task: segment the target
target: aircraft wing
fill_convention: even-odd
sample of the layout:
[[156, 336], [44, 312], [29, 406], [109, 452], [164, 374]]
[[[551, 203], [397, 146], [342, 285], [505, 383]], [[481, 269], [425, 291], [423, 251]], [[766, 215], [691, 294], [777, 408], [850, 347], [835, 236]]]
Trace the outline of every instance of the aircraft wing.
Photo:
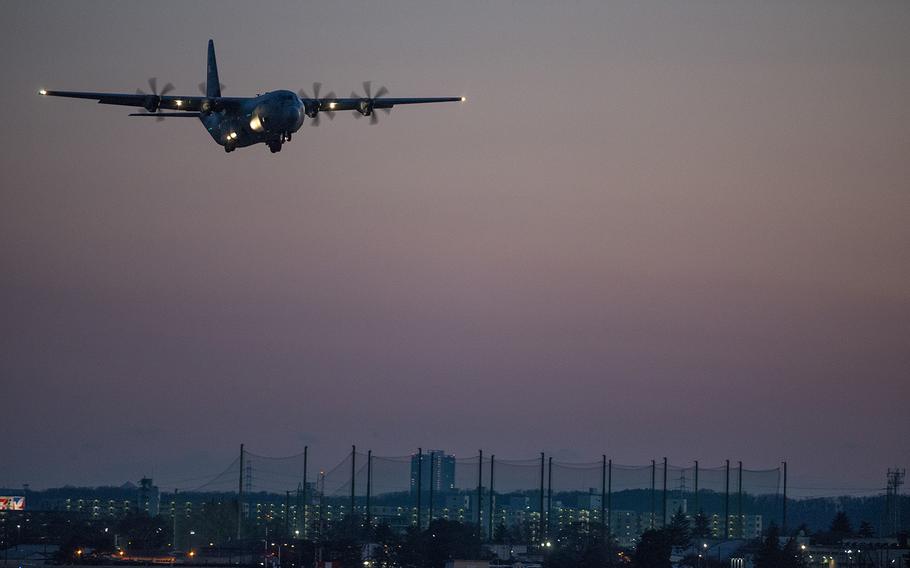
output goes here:
[[132, 94], [60, 91], [46, 90], [42, 89], [39, 93], [40, 95], [95, 100], [100, 104], [106, 104], [145, 108], [151, 112], [158, 110], [167, 110], [199, 112], [203, 110], [203, 106], [207, 102], [217, 106], [230, 106], [238, 103], [244, 99], [235, 97], [224, 97], [210, 98], [199, 96], [184, 96], [166, 95], [160, 96], [152, 94]]
[[420, 104], [446, 102], [462, 102], [466, 99], [463, 97], [440, 97], [418, 98], [402, 98], [382, 97], [373, 99], [363, 98], [339, 98], [303, 99], [304, 104], [308, 106], [318, 104], [319, 111], [331, 111], [358, 110], [363, 103], [372, 101], [372, 109], [390, 109], [397, 105]]

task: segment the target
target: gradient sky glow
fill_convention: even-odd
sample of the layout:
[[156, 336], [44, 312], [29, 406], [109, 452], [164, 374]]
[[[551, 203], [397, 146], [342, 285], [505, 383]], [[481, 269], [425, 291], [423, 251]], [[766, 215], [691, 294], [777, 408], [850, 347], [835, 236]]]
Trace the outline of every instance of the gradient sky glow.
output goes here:
[[[0, 26], [3, 124], [0, 128], [0, 377], [2, 388], [0, 486], [122, 483], [150, 473], [161, 481], [217, 472], [234, 458], [240, 443], [266, 456], [297, 453], [308, 443], [317, 466], [332, 466], [352, 445], [397, 456], [423, 445], [472, 455], [479, 447], [503, 457], [532, 457], [542, 450], [569, 461], [590, 461], [605, 453], [622, 463], [742, 460], [754, 468], [789, 460], [796, 485], [881, 487], [887, 467], [910, 465], [910, 38], [910, 2], [822, 0], [750, 2], [706, 1], [396, 1], [380, 2], [8, 2]], [[278, 88], [309, 88], [314, 80], [345, 96], [368, 78], [397, 96], [468, 96], [468, 103], [396, 109], [375, 128], [343, 114], [301, 132], [276, 156], [261, 145], [226, 155], [194, 120], [131, 120], [128, 109], [36, 96], [37, 89], [133, 91], [153, 75], [190, 95], [203, 78], [206, 40], [214, 37], [225, 95], [241, 96]]]

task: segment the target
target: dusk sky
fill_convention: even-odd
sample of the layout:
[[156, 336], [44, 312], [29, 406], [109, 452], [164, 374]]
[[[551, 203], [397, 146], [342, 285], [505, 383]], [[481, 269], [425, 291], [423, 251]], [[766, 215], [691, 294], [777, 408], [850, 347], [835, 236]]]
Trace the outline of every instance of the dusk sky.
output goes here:
[[[290, 455], [308, 445], [316, 467], [330, 467], [355, 445], [381, 455], [401, 455], [433, 446], [467, 457], [480, 448], [504, 458], [533, 458], [542, 450], [564, 461], [595, 461], [604, 453], [620, 463], [744, 460], [746, 467], [770, 468], [787, 459], [795, 487], [881, 488], [887, 468], [910, 464], [910, 1], [400, 1], [377, 2], [5, 2], [0, 28], [3, 115], [0, 137], [0, 375], [2, 387], [0, 486], [122, 483], [149, 474], [162, 483], [218, 472], [235, 458], [241, 441], [260, 455]], [[129, 108], [37, 96], [38, 88], [132, 93], [152, 76], [175, 83], [177, 94], [197, 95], [208, 38], [214, 38], [225, 95], [246, 96], [274, 89], [310, 89], [314, 80], [344, 97], [366, 80], [388, 87], [392, 96], [462, 96], [468, 103], [397, 108], [374, 127], [345, 113], [300, 131], [279, 155], [260, 145], [226, 154], [195, 120], [128, 119]]]

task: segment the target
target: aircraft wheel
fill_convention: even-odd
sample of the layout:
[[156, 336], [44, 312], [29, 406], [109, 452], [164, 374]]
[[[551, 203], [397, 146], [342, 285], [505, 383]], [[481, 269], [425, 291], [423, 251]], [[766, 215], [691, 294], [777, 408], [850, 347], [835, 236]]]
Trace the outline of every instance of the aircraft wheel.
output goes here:
[[270, 142], [269, 141], [268, 147], [269, 145], [269, 148], [272, 153], [276, 153], [280, 151], [282, 146], [282, 144], [280, 140], [275, 140]]
[[235, 150], [235, 146], [231, 145], [225, 145], [224, 148], [225, 152], [228, 153], [229, 153]]

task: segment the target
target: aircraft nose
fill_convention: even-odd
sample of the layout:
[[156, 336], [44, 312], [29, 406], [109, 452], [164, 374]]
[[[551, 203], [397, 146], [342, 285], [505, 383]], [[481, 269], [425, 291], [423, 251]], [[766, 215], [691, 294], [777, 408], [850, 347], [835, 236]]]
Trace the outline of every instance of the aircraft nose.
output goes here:
[[292, 128], [296, 128], [300, 126], [302, 122], [303, 115], [302, 110], [299, 105], [294, 105], [286, 108], [285, 113], [286, 124], [287, 124]]
[[289, 122], [294, 123], [298, 122], [301, 118], [302, 114], [301, 110], [298, 105], [293, 105], [286, 109], [286, 115]]

